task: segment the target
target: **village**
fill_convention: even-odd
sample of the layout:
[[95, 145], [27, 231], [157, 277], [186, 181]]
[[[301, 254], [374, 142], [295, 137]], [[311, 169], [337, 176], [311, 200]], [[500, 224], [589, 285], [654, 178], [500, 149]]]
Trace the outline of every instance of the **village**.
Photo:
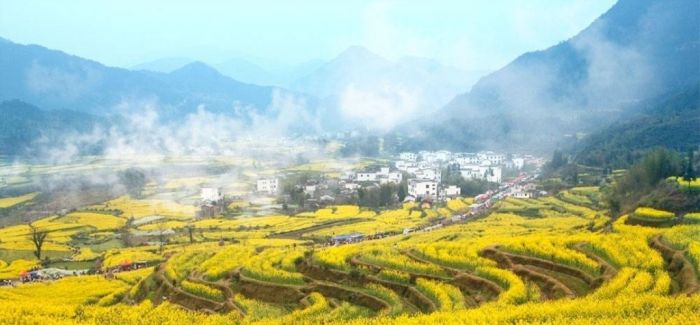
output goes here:
[[[418, 152], [404, 152], [380, 162], [369, 164], [361, 169], [345, 170], [335, 178], [324, 174], [304, 175], [280, 173], [276, 176], [255, 179], [254, 190], [247, 196], [225, 196], [219, 188], [201, 187], [200, 209], [197, 215], [199, 219], [217, 216], [229, 211], [232, 202], [266, 198], [269, 203], [258, 210], [267, 213], [301, 213], [335, 205], [348, 204], [379, 210], [413, 202], [423, 209], [444, 206], [447, 201], [462, 197], [474, 197], [474, 202], [465, 213], [442, 219], [414, 228], [406, 228], [402, 233], [407, 234], [414, 231], [427, 231], [444, 225], [484, 214], [496, 201], [507, 197], [532, 198], [547, 194], [537, 189], [534, 180], [545, 160], [531, 155], [514, 155], [487, 151], [475, 153], [455, 153], [448, 151], [422, 151]], [[356, 233], [340, 234], [332, 237], [326, 244], [338, 244], [385, 237], [385, 233], [379, 232], [371, 235]], [[480, 192], [465, 193], [459, 185], [466, 182], [473, 182], [483, 186]], [[362, 200], [373, 192], [378, 194], [380, 201]]]
[[[453, 153], [449, 151], [421, 151], [416, 153], [412, 152], [403, 152], [381, 164], [372, 164], [360, 170], [346, 170], [340, 176], [335, 178], [326, 176], [303, 178], [298, 183], [288, 184], [285, 189], [283, 177], [274, 177], [260, 178], [256, 180], [256, 194], [274, 197], [287, 206], [297, 203], [287, 189], [290, 187], [303, 193], [304, 204], [311, 208], [316, 208], [326, 205], [352, 203], [362, 205], [360, 195], [373, 190], [381, 190], [383, 186], [393, 189], [393, 196], [387, 200], [395, 203], [418, 202], [433, 204], [461, 196], [476, 195], [476, 193], [463, 193], [458, 181], [472, 181], [489, 184], [491, 189], [496, 189], [507, 180], [515, 179], [527, 170], [532, 172], [544, 164], [543, 159], [527, 155], [512, 155], [487, 151], [476, 153]], [[533, 183], [508, 189], [508, 196], [527, 198], [538, 195]], [[202, 202], [210, 202], [221, 197], [214, 189], [202, 189]]]

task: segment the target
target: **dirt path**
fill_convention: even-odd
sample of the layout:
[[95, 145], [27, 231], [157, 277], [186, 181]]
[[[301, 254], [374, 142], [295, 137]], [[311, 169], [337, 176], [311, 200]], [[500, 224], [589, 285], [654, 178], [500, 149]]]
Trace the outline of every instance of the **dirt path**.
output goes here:
[[497, 262], [499, 267], [507, 269], [524, 278], [537, 284], [546, 299], [572, 298], [576, 297], [576, 292], [557, 279], [551, 276], [541, 272], [533, 268], [529, 268], [527, 264], [520, 264], [527, 262], [527, 257], [516, 255], [501, 251], [497, 246], [491, 246], [485, 248], [480, 252], [483, 257], [491, 259]]
[[699, 282], [697, 271], [685, 254], [685, 251], [675, 249], [664, 242], [660, 235], [650, 238], [649, 244], [650, 246], [661, 253], [665, 261], [667, 271], [668, 271], [676, 285], [672, 288], [676, 288], [673, 293], [690, 295], [700, 293], [700, 280]]

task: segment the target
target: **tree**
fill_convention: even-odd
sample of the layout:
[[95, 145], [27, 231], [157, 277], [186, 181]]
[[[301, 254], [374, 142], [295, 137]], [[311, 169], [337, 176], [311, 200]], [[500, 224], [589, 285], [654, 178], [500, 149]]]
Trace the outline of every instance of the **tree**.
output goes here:
[[132, 236], [130, 230], [133, 226], [134, 218], [132, 215], [127, 221], [124, 226], [119, 229], [118, 232], [121, 239], [125, 247], [129, 247], [132, 246]]
[[166, 229], [164, 224], [163, 223], [159, 223], [157, 227], [158, 234], [159, 248], [159, 254], [162, 254], [164, 245], [165, 245], [166, 239]]
[[576, 186], [577, 185], [579, 181], [578, 166], [575, 164], [569, 164], [562, 168], [561, 173], [562, 179], [568, 183], [572, 186]]
[[194, 243], [193, 234], [195, 230], [195, 226], [191, 223], [187, 225], [186, 230], [187, 230], [190, 244], [192, 244]]
[[135, 168], [129, 168], [119, 173], [119, 178], [121, 183], [126, 187], [127, 193], [131, 196], [135, 198], [139, 198], [140, 197], [146, 182], [146, 177], [142, 170]]
[[36, 227], [29, 223], [30, 231], [30, 238], [35, 248], [34, 254], [37, 258], [37, 259], [41, 260], [42, 252], [42, 248], [45, 241], [48, 235], [48, 232], [44, 230], [40, 230]]
[[655, 191], [660, 183], [668, 177], [680, 175], [683, 171], [683, 160], [676, 152], [663, 148], [658, 148], [649, 152], [640, 160], [632, 165], [624, 176], [617, 178], [611, 187], [606, 199], [609, 206], [623, 212], [635, 207], [642, 198]]
[[399, 185], [397, 192], [397, 194], [399, 202], [403, 202], [403, 201], [407, 195], [407, 183], [405, 177]]
[[683, 180], [687, 182], [688, 182], [688, 186], [690, 187], [690, 183], [695, 180], [696, 180], [696, 176], [693, 165], [694, 160], [693, 159], [693, 151], [692, 149], [688, 151], [688, 155], [686, 165], [684, 169]]
[[550, 171], [554, 171], [558, 169], [567, 164], [567, 160], [563, 155], [563, 153], [559, 150], [555, 150], [553, 153], [552, 159], [549, 161], [545, 167]]

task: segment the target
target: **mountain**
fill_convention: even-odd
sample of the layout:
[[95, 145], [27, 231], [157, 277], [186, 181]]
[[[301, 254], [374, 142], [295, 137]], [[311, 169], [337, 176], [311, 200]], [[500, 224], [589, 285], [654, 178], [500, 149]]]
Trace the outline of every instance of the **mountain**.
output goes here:
[[672, 92], [649, 101], [641, 106], [636, 114], [624, 120], [618, 121], [612, 125], [587, 136], [573, 147], [572, 153], [577, 162], [588, 165], [607, 166], [614, 168], [625, 168], [641, 157], [643, 153], [652, 148], [661, 146], [678, 150], [683, 152], [691, 148], [696, 148], [700, 143], [700, 84], [696, 84], [682, 90]]
[[[688, 0], [620, 0], [614, 6], [577, 35], [545, 50], [523, 54], [505, 67], [479, 80], [470, 91], [453, 99], [438, 116], [444, 118], [419, 125], [426, 139], [438, 135], [455, 139], [456, 145], [480, 144], [503, 148], [524, 148], [548, 150], [581, 132], [586, 133], [624, 117], [648, 99], [695, 84], [700, 78], [700, 2]], [[465, 129], [470, 134], [467, 139]]]
[[[45, 111], [27, 103], [17, 100], [0, 102], [0, 124], [0, 153], [11, 156], [31, 154], [37, 144], [50, 145], [55, 141], [69, 134], [85, 134], [91, 132], [95, 126], [106, 123], [106, 121], [98, 117], [84, 113], [66, 110], [59, 110]], [[88, 154], [93, 154], [99, 150], [98, 146], [88, 146], [78, 149]]]
[[309, 73], [326, 62], [319, 60], [314, 60], [294, 65], [285, 64], [277, 62], [261, 59], [252, 59], [235, 58], [213, 65], [222, 73], [234, 79], [249, 83], [282, 87], [290, 89], [289, 84], [293, 81]]
[[470, 87], [480, 72], [467, 72], [441, 64], [433, 60], [418, 58], [404, 58], [395, 62], [384, 58], [361, 46], [354, 46], [347, 49], [330, 61], [289, 84], [289, 88], [321, 98], [325, 98], [339, 106], [346, 111], [361, 109], [356, 106], [373, 106], [372, 103], [357, 103], [353, 98], [376, 98], [375, 102], [384, 102], [389, 106], [399, 107], [400, 111], [395, 113], [407, 116], [427, 113], [442, 106], [464, 89]]
[[200, 62], [194, 62], [168, 73], [148, 71], [135, 71], [105, 66], [99, 63], [35, 45], [22, 45], [8, 42], [0, 42], [0, 100], [19, 99], [45, 109], [68, 109], [98, 115], [111, 115], [126, 109], [138, 109], [148, 104], [157, 108], [160, 116], [169, 119], [177, 119], [196, 111], [202, 104], [210, 112], [222, 113], [243, 119], [250, 119], [252, 114], [264, 116], [277, 114], [277, 109], [271, 108], [274, 96], [285, 94], [296, 97], [312, 106], [314, 99], [276, 87], [266, 87], [243, 83], [225, 76], [214, 69]]
[[182, 57], [174, 57], [172, 58], [164, 58], [151, 61], [139, 64], [132, 67], [131, 66], [131, 70], [145, 70], [157, 72], [168, 73], [173, 71], [186, 65], [196, 60]]
[[215, 65], [216, 69], [222, 73], [234, 79], [250, 83], [261, 85], [279, 85], [280, 83], [276, 76], [269, 71], [249, 61], [239, 58], [235, 58]]

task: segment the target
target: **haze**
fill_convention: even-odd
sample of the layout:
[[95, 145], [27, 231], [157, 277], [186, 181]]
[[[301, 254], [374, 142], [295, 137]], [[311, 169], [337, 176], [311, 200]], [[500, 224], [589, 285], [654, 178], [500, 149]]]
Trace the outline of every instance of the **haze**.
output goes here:
[[507, 63], [522, 53], [547, 47], [575, 34], [612, 6], [614, 0], [534, 1], [511, 0], [491, 2], [471, 1], [339, 1], [206, 1], [202, 2], [166, 1], [4, 1], [0, 2], [0, 35], [15, 42], [39, 44], [98, 61], [112, 66], [127, 67], [162, 58], [183, 57], [214, 63], [240, 57], [266, 64], [295, 64], [316, 59], [330, 59], [350, 46], [359, 45], [390, 59], [406, 56], [428, 57], [465, 70], [493, 70]]

